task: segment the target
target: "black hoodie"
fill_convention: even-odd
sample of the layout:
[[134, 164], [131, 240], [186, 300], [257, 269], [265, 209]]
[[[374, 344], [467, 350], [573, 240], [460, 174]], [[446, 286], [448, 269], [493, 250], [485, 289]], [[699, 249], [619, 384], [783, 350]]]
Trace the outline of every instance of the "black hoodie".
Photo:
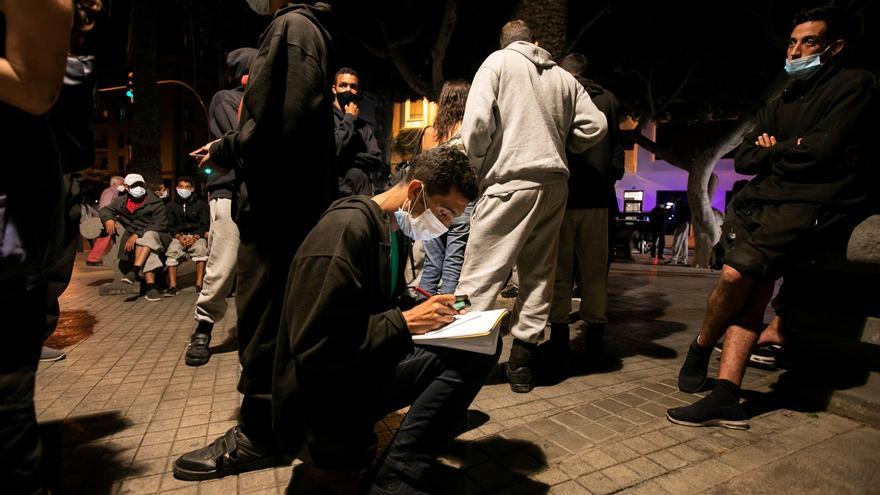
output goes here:
[[[737, 172], [756, 176], [735, 197], [736, 209], [765, 204], [784, 203], [805, 203], [849, 211], [876, 207], [878, 165], [876, 155], [878, 103], [876, 77], [868, 72], [829, 64], [807, 81], [793, 81], [780, 96], [757, 113], [754, 130], [746, 135], [736, 154], [735, 165]], [[769, 149], [755, 144], [759, 134], [764, 132], [777, 138], [777, 144]]]
[[[306, 433], [310, 442], [336, 445], [334, 459], [314, 459], [320, 466], [339, 466], [339, 458], [348, 458], [355, 465], [370, 452], [370, 445], [356, 430], [366, 422], [366, 428], [371, 431], [372, 424], [365, 413], [376, 400], [381, 376], [391, 371], [412, 346], [412, 340], [397, 302], [405, 287], [404, 270], [407, 250], [399, 249], [398, 279], [393, 293], [391, 279], [391, 235], [397, 236], [399, 247], [408, 244], [399, 231], [391, 234], [389, 219], [376, 203], [366, 196], [353, 196], [336, 201], [326, 212], [301, 245], [292, 263], [277, 344], [273, 385], [273, 402], [275, 426], [285, 449], [296, 453]], [[341, 414], [349, 417], [346, 421], [337, 422], [332, 418]]]
[[[234, 81], [235, 87], [218, 91], [213, 97], [209, 106], [209, 134], [211, 140], [220, 139], [225, 133], [236, 130], [238, 123], [238, 110], [244, 94], [244, 87], [241, 83], [242, 76], [248, 74], [253, 61], [257, 54], [257, 50], [253, 48], [240, 48], [229, 52], [226, 61]], [[225, 174], [214, 172], [207, 177], [206, 183], [211, 199], [219, 198], [232, 199], [236, 186], [234, 169]]]
[[251, 67], [237, 130], [226, 133], [221, 140], [211, 146], [210, 154], [217, 166], [235, 170], [237, 179], [246, 185], [248, 217], [273, 225], [279, 211], [290, 212], [294, 221], [285, 231], [296, 237], [304, 236], [337, 194], [337, 179], [334, 167], [335, 148], [331, 90], [333, 73], [330, 69], [330, 36], [322, 24], [330, 9], [314, 5], [288, 4], [277, 11], [272, 21], [262, 35], [258, 54]]

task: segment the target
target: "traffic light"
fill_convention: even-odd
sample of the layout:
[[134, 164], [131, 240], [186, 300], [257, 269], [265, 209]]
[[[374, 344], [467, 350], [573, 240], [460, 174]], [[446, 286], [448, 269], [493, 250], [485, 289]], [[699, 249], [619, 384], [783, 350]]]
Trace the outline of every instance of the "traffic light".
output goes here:
[[129, 72], [127, 81], [126, 90], [126, 95], [129, 99], [132, 104], [134, 101], [134, 72]]

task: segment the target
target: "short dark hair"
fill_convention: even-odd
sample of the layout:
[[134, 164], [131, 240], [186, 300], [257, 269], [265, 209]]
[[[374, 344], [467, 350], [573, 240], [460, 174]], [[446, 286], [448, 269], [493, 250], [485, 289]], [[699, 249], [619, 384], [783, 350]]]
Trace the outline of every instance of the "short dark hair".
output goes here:
[[405, 181], [418, 180], [423, 183], [427, 195], [447, 195], [453, 187], [470, 201], [476, 201], [478, 194], [478, 190], [476, 176], [467, 156], [462, 152], [447, 146], [438, 146], [418, 155], [407, 169]]
[[510, 44], [517, 41], [523, 41], [531, 43], [535, 41], [531, 30], [526, 22], [521, 20], [514, 20], [505, 24], [501, 30], [500, 39], [500, 46], [502, 49], [506, 47]]
[[359, 75], [355, 69], [348, 67], [341, 67], [336, 73], [334, 77], [334, 84], [340, 75], [346, 74], [350, 74], [359, 79], [360, 79]]
[[578, 76], [584, 76], [588, 63], [586, 56], [580, 53], [574, 52], [565, 56], [561, 61], [559, 65], [562, 68], [573, 75]]
[[792, 27], [811, 21], [823, 21], [826, 25], [826, 31], [825, 33], [826, 41], [831, 42], [841, 39], [846, 40], [848, 39], [845, 19], [843, 13], [839, 8], [827, 6], [805, 9], [797, 13], [793, 20]]
[[192, 186], [196, 185], [194, 181], [191, 177], [187, 176], [180, 176], [177, 180], [176, 184], [178, 184], [181, 182], [186, 182], [190, 184]]

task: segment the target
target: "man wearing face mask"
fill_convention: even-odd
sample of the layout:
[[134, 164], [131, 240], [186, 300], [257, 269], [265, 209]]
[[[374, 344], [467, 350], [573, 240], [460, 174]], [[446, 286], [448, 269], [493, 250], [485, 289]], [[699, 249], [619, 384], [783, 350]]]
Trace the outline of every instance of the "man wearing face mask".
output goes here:
[[208, 207], [204, 201], [194, 195], [193, 179], [184, 176], [179, 178], [176, 189], [176, 198], [168, 204], [169, 228], [172, 239], [166, 252], [166, 265], [168, 269], [169, 281], [169, 288], [164, 292], [164, 297], [174, 297], [179, 291], [177, 284], [177, 268], [181, 258], [188, 254], [196, 265], [196, 291], [200, 293], [202, 285], [208, 253], [207, 239], [210, 226], [210, 221]]
[[337, 71], [332, 89], [334, 96], [333, 106], [334, 110], [337, 168], [340, 175], [340, 195], [344, 197], [357, 194], [372, 195], [369, 173], [379, 170], [381, 163], [381, 153], [371, 125], [360, 117], [360, 110], [358, 105], [360, 88], [358, 73], [353, 69], [345, 67]]
[[199, 164], [222, 174], [234, 169], [241, 191], [236, 219], [240, 237], [237, 259], [236, 306], [239, 356], [242, 368], [238, 389], [243, 394], [239, 424], [207, 446], [184, 455], [175, 462], [174, 473], [178, 478], [189, 480], [208, 479], [285, 463], [276, 447], [276, 434], [272, 431], [271, 410], [272, 371], [275, 345], [290, 265], [299, 245], [338, 193], [337, 175], [334, 166], [335, 149], [332, 98], [331, 37], [325, 26], [331, 13], [330, 4], [316, 1], [290, 3], [285, 0], [247, 0], [253, 11], [273, 17], [261, 37], [258, 53], [251, 66], [236, 129], [196, 151], [205, 155]]
[[754, 131], [746, 135], [734, 159], [737, 172], [756, 176], [734, 196], [732, 209], [722, 228], [724, 264], [718, 283], [711, 294], [701, 331], [689, 350], [678, 377], [679, 390], [690, 393], [700, 390], [707, 382], [707, 371], [713, 347], [723, 333], [724, 343], [719, 373], [711, 394], [689, 406], [669, 410], [666, 417], [672, 422], [688, 426], [717, 425], [730, 428], [748, 428], [748, 418], [739, 403], [740, 387], [749, 355], [763, 328], [763, 316], [776, 281], [799, 259], [809, 259], [811, 248], [846, 243], [853, 228], [876, 207], [877, 167], [873, 157], [878, 127], [875, 121], [878, 111], [877, 82], [872, 73], [843, 66], [840, 57], [847, 44], [842, 16], [836, 8], [821, 7], [800, 12], [794, 19], [784, 68], [792, 80], [781, 96], [771, 102], [756, 115]]
[[[103, 258], [112, 247], [113, 243], [113, 236], [105, 232], [102, 236], [96, 239], [88, 256], [86, 262], [87, 266], [103, 266]], [[98, 208], [99, 210], [107, 206], [115, 199], [120, 196], [124, 195], [126, 191], [123, 177], [117, 176], [113, 176], [110, 180], [109, 186], [102, 191], [99, 201]]]
[[424, 346], [414, 346], [410, 335], [430, 332], [453, 321], [455, 295], [437, 295], [406, 311], [398, 307], [404, 288], [407, 238], [424, 240], [439, 237], [477, 195], [476, 178], [463, 152], [440, 146], [417, 156], [399, 184], [375, 197], [353, 196], [335, 202], [305, 239], [292, 264], [277, 346], [273, 390], [274, 421], [283, 447], [294, 455], [305, 444], [309, 462], [296, 468], [288, 491], [306, 493], [310, 483], [316, 482], [332, 493], [351, 493], [375, 455], [374, 423], [386, 414], [407, 405], [412, 406], [381, 461], [371, 493], [422, 493], [426, 491], [424, 474], [451, 437], [498, 356]]
[[163, 183], [159, 183], [154, 192], [158, 198], [162, 200], [166, 205], [169, 203], [169, 193], [168, 189]]
[[155, 271], [162, 268], [163, 264], [158, 255], [164, 252], [170, 240], [168, 233], [168, 219], [165, 205], [153, 192], [146, 189], [143, 177], [138, 174], [129, 174], [124, 178], [127, 194], [117, 198], [109, 205], [101, 209], [100, 216], [106, 231], [113, 236], [117, 231], [117, 221], [125, 231], [120, 242], [120, 259], [132, 259], [132, 267], [121, 280], [126, 283], [135, 284], [142, 275], [146, 283], [145, 298], [149, 301], [160, 301], [162, 297], [155, 285]]

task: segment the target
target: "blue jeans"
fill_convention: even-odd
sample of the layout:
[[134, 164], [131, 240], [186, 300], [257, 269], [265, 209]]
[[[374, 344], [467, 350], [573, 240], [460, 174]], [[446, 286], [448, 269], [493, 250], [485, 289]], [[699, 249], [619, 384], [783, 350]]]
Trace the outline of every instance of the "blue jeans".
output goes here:
[[453, 219], [450, 229], [447, 233], [435, 239], [423, 241], [423, 248], [425, 253], [424, 268], [420, 280], [419, 287], [432, 295], [437, 294], [453, 294], [457, 286], [463, 261], [470, 228], [470, 217], [474, 207], [474, 203], [470, 202], [462, 215]]
[[[417, 486], [424, 482], [426, 472], [435, 462], [440, 452], [453, 438], [457, 427], [497, 361], [500, 353], [500, 344], [494, 355], [489, 355], [428, 346], [415, 346], [394, 365], [376, 377], [379, 383], [367, 383], [359, 390], [341, 394], [326, 393], [303, 398], [303, 402], [315, 404], [304, 411], [307, 445], [315, 466], [326, 469], [354, 469], [367, 466], [374, 457], [376, 442], [374, 424], [389, 413], [409, 405], [410, 409], [385, 453], [384, 463], [402, 479]], [[350, 382], [359, 379], [351, 374]], [[341, 375], [326, 384], [341, 379]]]

